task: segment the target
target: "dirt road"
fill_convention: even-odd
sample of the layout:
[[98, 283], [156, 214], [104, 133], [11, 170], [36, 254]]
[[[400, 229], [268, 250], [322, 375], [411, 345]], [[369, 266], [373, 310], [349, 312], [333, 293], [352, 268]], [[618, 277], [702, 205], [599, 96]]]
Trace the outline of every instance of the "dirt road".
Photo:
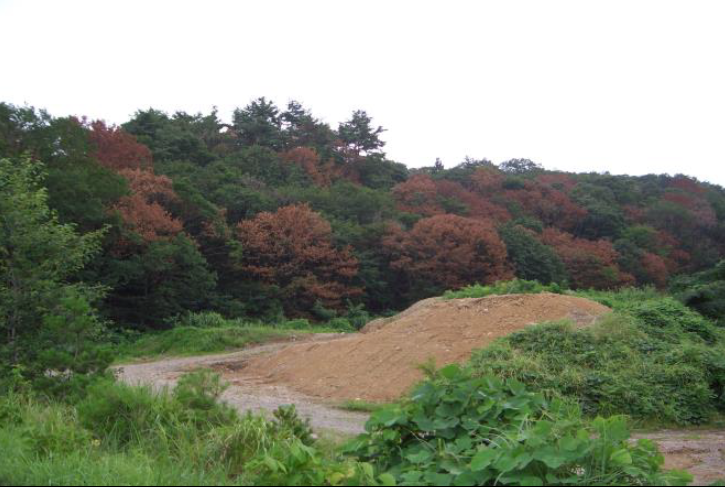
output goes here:
[[[147, 363], [123, 366], [118, 369], [119, 377], [127, 383], [149, 385], [159, 389], [173, 386], [181, 375], [199, 368], [212, 368], [222, 373], [231, 385], [222, 399], [242, 411], [251, 411], [269, 415], [274, 410], [283, 405], [295, 404], [301, 415], [309, 419], [316, 431], [347, 435], [354, 435], [362, 432], [368, 416], [364, 414], [346, 412], [282, 386], [269, 384], [267, 380], [256, 378], [252, 375], [238, 373], [248, 359], [280, 351], [293, 344], [285, 343], [258, 347], [235, 353], [198, 357], [168, 359]], [[725, 431], [666, 431], [657, 433], [639, 435], [635, 437], [653, 439], [658, 443], [667, 460], [666, 467], [670, 469], [687, 469], [696, 477], [695, 485], [710, 485], [719, 479], [725, 479]], [[327, 342], [347, 339], [338, 335], [318, 335], [304, 340], [311, 342]]]
[[[223, 396], [223, 400], [243, 412], [250, 411], [268, 415], [281, 406], [294, 404], [302, 416], [308, 418], [315, 429], [319, 431], [327, 431], [349, 435], [354, 435], [363, 432], [368, 415], [343, 411], [330, 405], [327, 405], [281, 386], [265, 383], [260, 379], [253, 376], [235, 374], [243, 365], [250, 358], [278, 351], [290, 346], [289, 342], [258, 347], [235, 353], [197, 357], [166, 359], [154, 362], [128, 365], [117, 368], [120, 379], [130, 384], [150, 385], [157, 389], [174, 386], [179, 377], [188, 372], [201, 368], [210, 368], [221, 372], [230, 386]], [[345, 338], [339, 335], [320, 334], [303, 340], [307, 342], [328, 342]]]

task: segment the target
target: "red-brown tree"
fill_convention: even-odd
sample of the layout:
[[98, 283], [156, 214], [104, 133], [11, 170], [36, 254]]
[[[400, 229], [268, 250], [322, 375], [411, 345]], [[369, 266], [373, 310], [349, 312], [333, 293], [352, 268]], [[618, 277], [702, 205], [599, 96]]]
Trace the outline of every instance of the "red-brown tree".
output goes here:
[[393, 227], [383, 242], [384, 247], [390, 258], [392, 267], [410, 276], [411, 279], [424, 281], [433, 285], [448, 289], [453, 289], [476, 283], [488, 284], [513, 277], [507, 262], [507, 251], [492, 222], [472, 219], [453, 215], [439, 215], [424, 219], [417, 223], [412, 230], [406, 232], [399, 227]]
[[164, 176], [157, 176], [153, 172], [136, 169], [125, 169], [118, 173], [127, 179], [132, 194], [119, 200], [112, 210], [117, 212], [134, 233], [138, 234], [146, 243], [174, 237], [183, 231], [183, 225], [181, 221], [173, 217], [163, 205], [175, 201], [177, 197], [173, 190], [172, 180]]
[[318, 154], [314, 149], [305, 147], [298, 147], [281, 154], [282, 159], [287, 162], [301, 167], [317, 186], [329, 186], [333, 180], [332, 169], [334, 163], [323, 165]]
[[149, 148], [137, 141], [136, 137], [115, 126], [108, 126], [102, 121], [95, 121], [89, 124], [89, 137], [94, 150], [92, 154], [100, 164], [114, 171], [119, 171], [129, 169], [152, 169], [152, 154]]
[[546, 228], [542, 234], [542, 242], [554, 248], [557, 253], [564, 263], [574, 288], [585, 289], [609, 289], [629, 285], [634, 285], [636, 281], [633, 275], [622, 272], [617, 263], [619, 256], [611, 242], [605, 240], [593, 241], [577, 238], [570, 234], [551, 228]]
[[361, 294], [361, 290], [350, 284], [358, 271], [358, 262], [351, 253], [350, 248], [338, 249], [333, 245], [331, 225], [322, 217], [304, 204], [280, 208], [276, 213], [261, 213], [254, 219], [241, 222], [238, 226], [238, 238], [242, 245], [243, 253], [240, 263], [240, 270], [267, 284], [279, 287], [287, 312], [297, 316], [303, 311], [311, 309], [319, 300], [326, 308], [341, 309], [345, 299]]

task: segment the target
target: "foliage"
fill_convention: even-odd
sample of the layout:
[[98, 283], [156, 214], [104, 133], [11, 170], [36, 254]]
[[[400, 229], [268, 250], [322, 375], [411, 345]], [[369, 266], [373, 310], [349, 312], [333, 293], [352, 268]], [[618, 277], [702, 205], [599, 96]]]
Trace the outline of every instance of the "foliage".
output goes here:
[[506, 260], [506, 249], [494, 227], [488, 222], [450, 215], [441, 215], [421, 220], [408, 233], [398, 227], [392, 228], [390, 234], [382, 243], [390, 257], [390, 266], [401, 273], [407, 280], [410, 292], [417, 296], [424, 296], [434, 290], [439, 294], [446, 289], [456, 288], [477, 282], [492, 283], [511, 276]]
[[364, 461], [375, 461], [377, 466], [401, 485], [674, 485], [692, 481], [686, 473], [663, 472], [664, 458], [651, 441], [628, 442], [630, 435], [624, 418], [597, 419], [591, 423], [582, 420], [579, 409], [558, 400], [549, 401], [542, 395], [528, 392], [525, 386], [515, 381], [502, 381], [493, 377], [476, 378], [454, 365], [442, 369], [434, 379], [426, 381], [415, 390], [409, 402], [375, 412], [366, 428], [367, 433], [352, 442], [347, 451]]
[[72, 381], [77, 375], [99, 373], [105, 370], [106, 359], [94, 351], [94, 341], [101, 327], [90, 305], [94, 292], [83, 286], [70, 284], [70, 280], [98, 250], [102, 232], [78, 236], [73, 225], [60, 223], [56, 213], [48, 208], [47, 192], [43, 187], [43, 166], [26, 159], [12, 160], [0, 160], [0, 327], [1, 331], [0, 340], [0, 376], [10, 373], [10, 367], [21, 365], [27, 378], [41, 381], [47, 385]]
[[238, 229], [238, 237], [241, 243], [240, 270], [256, 277], [268, 285], [276, 287], [288, 313], [295, 314], [311, 309], [319, 300], [327, 308], [341, 308], [344, 298], [359, 294], [360, 290], [353, 287], [351, 281], [357, 273], [357, 262], [348, 249], [339, 250], [333, 245], [330, 224], [306, 205], [283, 207], [275, 213], [264, 213], [251, 220], [240, 223]]
[[105, 382], [91, 389], [88, 398], [78, 406], [38, 401], [29, 397], [0, 398], [0, 410], [17, 409], [14, 422], [0, 422], [0, 482], [13, 485], [380, 485], [372, 466], [338, 458], [331, 452], [318, 447], [305, 425], [291, 408], [280, 410], [272, 422], [250, 414], [241, 416], [215, 400], [222, 387], [217, 378], [203, 371], [183, 378], [175, 391], [154, 392], [149, 389]]
[[546, 284], [555, 283], [564, 284], [567, 280], [566, 270], [562, 261], [551, 248], [541, 243], [534, 232], [522, 226], [507, 224], [499, 230], [501, 236], [506, 245], [509, 259], [513, 264], [516, 276], [525, 280], [534, 280]]
[[725, 261], [721, 261], [714, 269], [688, 277], [681, 277], [673, 283], [672, 290], [678, 299], [694, 310], [718, 322], [721, 326], [725, 326]]
[[588, 415], [611, 414], [625, 414], [645, 423], [688, 425], [707, 423], [717, 411], [724, 411], [725, 362], [722, 358], [725, 347], [725, 337], [708, 321], [672, 299], [663, 297], [652, 291], [627, 291], [618, 293], [589, 293], [585, 295], [613, 308], [615, 312], [591, 328], [575, 330], [567, 323], [548, 324], [521, 331], [474, 355], [470, 365], [477, 376], [493, 375], [520, 380], [533, 390], [577, 400]]
[[565, 290], [557, 284], [549, 285], [543, 285], [536, 281], [530, 281], [518, 279], [508, 281], [499, 281], [492, 285], [485, 286], [478, 284], [466, 287], [456, 291], [447, 291], [442, 298], [449, 299], [481, 298], [496, 295], [527, 294], [538, 294], [546, 292], [558, 294], [562, 294]]

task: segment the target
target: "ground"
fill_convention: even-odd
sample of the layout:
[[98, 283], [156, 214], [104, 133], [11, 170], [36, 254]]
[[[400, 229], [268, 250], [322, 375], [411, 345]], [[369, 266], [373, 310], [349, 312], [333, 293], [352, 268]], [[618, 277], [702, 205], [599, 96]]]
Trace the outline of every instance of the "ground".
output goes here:
[[[313, 427], [317, 432], [346, 436], [351, 436], [362, 432], [368, 418], [366, 414], [343, 411], [334, 404], [293, 391], [285, 386], [271, 383], [266, 379], [248, 374], [238, 374], [250, 359], [282, 351], [294, 344], [274, 344], [250, 349], [236, 353], [199, 357], [168, 359], [147, 363], [124, 366], [118, 369], [119, 377], [128, 383], [149, 385], [159, 389], [173, 386], [178, 378], [185, 373], [201, 368], [210, 368], [221, 372], [231, 385], [222, 398], [242, 412], [251, 411], [268, 415], [278, 407], [284, 405], [295, 404], [302, 415], [310, 420]], [[695, 431], [667, 431], [637, 435], [637, 438], [649, 438], [657, 441], [667, 460], [666, 467], [672, 469], [687, 469], [696, 477], [695, 485], [709, 485], [720, 479], [725, 479], [725, 431], [699, 430]], [[309, 343], [329, 343], [342, 339], [339, 335], [317, 335], [304, 339]]]

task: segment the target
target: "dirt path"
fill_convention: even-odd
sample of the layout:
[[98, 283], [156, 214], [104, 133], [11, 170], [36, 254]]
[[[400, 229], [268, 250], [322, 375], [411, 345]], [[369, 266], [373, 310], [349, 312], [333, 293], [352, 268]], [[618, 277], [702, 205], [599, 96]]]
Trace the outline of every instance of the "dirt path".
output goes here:
[[670, 469], [687, 470], [696, 477], [693, 485], [702, 486], [710, 485], [719, 480], [725, 480], [725, 431], [665, 431], [654, 433], [635, 435], [636, 438], [646, 438], [654, 440], [659, 446], [666, 459], [665, 468]]
[[[174, 386], [179, 377], [188, 372], [201, 368], [211, 368], [221, 372], [231, 385], [224, 395], [223, 400], [243, 412], [250, 411], [268, 415], [281, 406], [294, 404], [302, 416], [309, 419], [316, 430], [352, 435], [362, 433], [369, 415], [344, 411], [290, 390], [284, 386], [272, 385], [250, 375], [241, 376], [237, 373], [244, 363], [251, 358], [279, 351], [291, 345], [290, 343], [278, 343], [252, 348], [241, 352], [197, 357], [166, 359], [153, 362], [127, 365], [116, 368], [120, 379], [130, 384], [150, 385], [157, 389]], [[327, 342], [344, 339], [344, 335], [319, 334], [303, 340], [307, 342]]]

